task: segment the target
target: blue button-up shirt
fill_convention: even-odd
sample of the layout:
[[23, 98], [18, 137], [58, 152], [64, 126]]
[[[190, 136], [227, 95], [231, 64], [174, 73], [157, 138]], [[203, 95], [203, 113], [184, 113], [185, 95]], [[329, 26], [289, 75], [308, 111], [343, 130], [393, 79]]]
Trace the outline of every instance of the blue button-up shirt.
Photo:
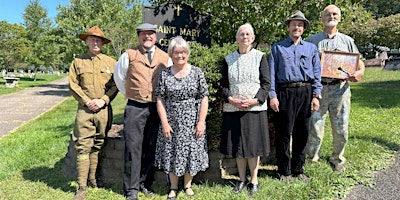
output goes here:
[[268, 62], [269, 62], [271, 79], [271, 88], [269, 94], [270, 98], [277, 98], [276, 90], [278, 83], [303, 82], [309, 82], [312, 84], [313, 94], [321, 94], [322, 87], [321, 80], [321, 70], [319, 53], [317, 48], [314, 44], [301, 40], [296, 46], [290, 38], [286, 39], [273, 45], [270, 56]]

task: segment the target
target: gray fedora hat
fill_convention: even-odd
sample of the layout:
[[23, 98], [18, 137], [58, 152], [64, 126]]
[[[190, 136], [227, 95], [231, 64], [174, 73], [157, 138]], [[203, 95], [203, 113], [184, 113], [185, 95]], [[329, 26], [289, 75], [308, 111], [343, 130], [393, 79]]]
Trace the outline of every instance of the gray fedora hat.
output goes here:
[[156, 26], [152, 24], [148, 23], [144, 23], [140, 25], [136, 28], [136, 30], [139, 35], [139, 32], [144, 31], [154, 31], [152, 32], [156, 33]]
[[305, 16], [302, 12], [297, 10], [298, 11], [296, 11], [284, 22], [287, 27], [288, 25], [289, 24], [291, 20], [299, 20], [303, 21], [305, 25], [304, 24], [305, 28], [304, 26], [305, 30], [308, 26], [309, 28], [310, 23], [305, 17]]

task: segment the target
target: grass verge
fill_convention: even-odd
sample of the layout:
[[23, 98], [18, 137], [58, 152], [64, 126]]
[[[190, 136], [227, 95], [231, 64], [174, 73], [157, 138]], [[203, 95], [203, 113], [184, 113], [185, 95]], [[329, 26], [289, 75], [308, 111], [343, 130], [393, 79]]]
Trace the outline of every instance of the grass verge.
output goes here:
[[[328, 159], [332, 149], [332, 140], [329, 123], [326, 126], [326, 131], [321, 154], [321, 161], [317, 163], [306, 163], [304, 172], [312, 178], [309, 183], [297, 181], [293, 184], [289, 184], [279, 181], [274, 170], [260, 170], [259, 179], [261, 187], [259, 192], [254, 197], [249, 198], [246, 192], [238, 195], [231, 195], [232, 183], [230, 181], [220, 184], [207, 181], [201, 184], [197, 184], [193, 187], [196, 194], [195, 199], [331, 199], [344, 198], [355, 184], [372, 185], [372, 176], [375, 171], [384, 169], [392, 163], [400, 148], [400, 130], [398, 113], [400, 113], [400, 72], [394, 71], [383, 71], [379, 68], [368, 68], [362, 82], [358, 83], [352, 83], [352, 104], [349, 140], [345, 155], [347, 159], [346, 173], [333, 172], [329, 165]], [[66, 154], [70, 131], [72, 130], [76, 107], [75, 99], [70, 98], [51, 111], [28, 123], [11, 134], [0, 139], [0, 199], [72, 199], [77, 186], [76, 181], [64, 176], [62, 170], [65, 153]], [[124, 199], [120, 186], [110, 189], [89, 189], [88, 199]], [[122, 122], [125, 103], [122, 95], [118, 95], [114, 103], [114, 122]], [[165, 199], [168, 191], [164, 184], [156, 184], [154, 188], [156, 194], [152, 199]], [[180, 192], [177, 198], [184, 199], [190, 199]], [[141, 195], [140, 199], [150, 199]]]
[[11, 88], [7, 88], [5, 85], [6, 80], [2, 78], [0, 80], [0, 95], [9, 94], [17, 92], [23, 90], [27, 88], [43, 85], [45, 84], [61, 78], [67, 76], [66, 74], [62, 74], [59, 76], [57, 76], [53, 74], [42, 74], [38, 73], [35, 82], [34, 79], [27, 76], [21, 77], [17, 77], [20, 78], [17, 85], [20, 87]]

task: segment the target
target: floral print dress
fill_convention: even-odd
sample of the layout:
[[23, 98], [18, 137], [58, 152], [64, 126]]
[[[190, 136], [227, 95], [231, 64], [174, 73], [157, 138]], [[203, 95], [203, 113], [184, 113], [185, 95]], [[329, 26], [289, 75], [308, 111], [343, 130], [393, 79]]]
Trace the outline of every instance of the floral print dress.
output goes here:
[[163, 134], [161, 124], [159, 129], [156, 148], [155, 166], [163, 169], [167, 173], [172, 172], [177, 176], [181, 176], [188, 172], [193, 177], [200, 171], [204, 171], [208, 168], [209, 164], [207, 142], [205, 133], [201, 138], [196, 138], [195, 131], [198, 120], [200, 105], [201, 101], [204, 97], [209, 95], [208, 88], [204, 75], [200, 68], [191, 65], [191, 70], [187, 76], [180, 78], [176, 78], [171, 71], [171, 67], [166, 68], [161, 72], [156, 90], [156, 97], [164, 99], [168, 122], [173, 130], [172, 139], [165, 138]]

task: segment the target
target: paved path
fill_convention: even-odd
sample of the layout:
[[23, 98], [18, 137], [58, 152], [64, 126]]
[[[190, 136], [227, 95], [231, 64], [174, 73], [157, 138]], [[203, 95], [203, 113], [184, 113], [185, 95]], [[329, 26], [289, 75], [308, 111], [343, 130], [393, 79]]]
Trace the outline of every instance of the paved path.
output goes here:
[[400, 154], [397, 154], [394, 163], [386, 169], [379, 171], [374, 174], [373, 187], [363, 186], [365, 185], [359, 185], [355, 186], [347, 196], [346, 200], [400, 200]]
[[36, 118], [51, 109], [65, 100], [70, 94], [68, 87], [68, 78], [66, 77], [43, 86], [30, 88], [16, 93], [5, 95], [0, 95], [0, 138], [9, 133], [13, 132], [17, 128], [27, 122]]
[[[36, 118], [62, 102], [71, 95], [68, 89], [68, 78], [64, 78], [40, 87], [36, 87], [12, 94], [6, 95], [0, 95], [0, 138], [9, 133], [12, 133], [17, 128], [27, 122]], [[375, 186], [371, 187], [360, 185], [354, 187], [345, 199], [348, 200], [395, 200], [400, 199], [400, 154], [397, 154], [394, 163], [386, 169], [375, 173], [373, 182]]]

